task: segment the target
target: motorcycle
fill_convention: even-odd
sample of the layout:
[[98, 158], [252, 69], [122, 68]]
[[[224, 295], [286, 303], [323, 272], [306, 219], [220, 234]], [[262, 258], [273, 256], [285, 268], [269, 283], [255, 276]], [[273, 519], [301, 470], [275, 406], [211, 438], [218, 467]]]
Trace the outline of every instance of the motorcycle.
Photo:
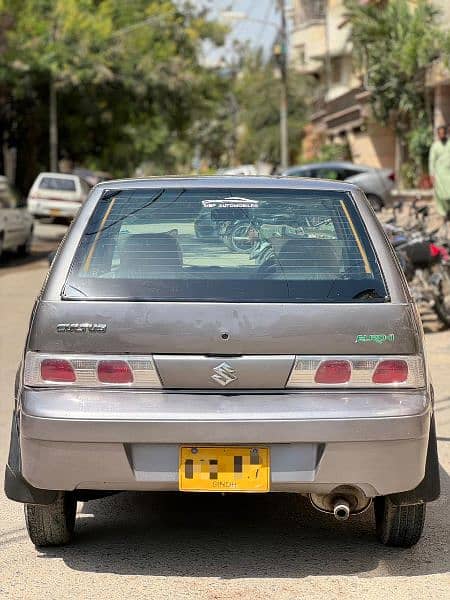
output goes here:
[[[441, 242], [436, 235], [438, 231], [426, 232], [424, 220], [420, 226], [410, 229], [402, 228], [390, 223], [385, 224], [384, 229], [394, 248], [409, 284], [412, 295], [417, 304], [426, 306], [434, 311], [439, 319], [446, 327], [450, 327], [450, 258], [448, 242]], [[422, 217], [426, 216], [426, 207], [418, 210]]]

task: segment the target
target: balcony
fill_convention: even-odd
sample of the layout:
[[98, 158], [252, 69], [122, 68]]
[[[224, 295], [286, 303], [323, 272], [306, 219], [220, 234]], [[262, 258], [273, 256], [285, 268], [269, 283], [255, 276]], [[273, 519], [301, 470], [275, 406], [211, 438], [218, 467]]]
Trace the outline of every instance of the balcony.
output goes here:
[[365, 116], [365, 106], [368, 94], [362, 87], [358, 87], [351, 90], [330, 101], [325, 101], [323, 97], [318, 99], [314, 104], [314, 113], [311, 119], [313, 123], [320, 124], [330, 133], [337, 133], [353, 127], [358, 126], [362, 123]]
[[307, 26], [313, 22], [321, 22], [325, 20], [326, 16], [327, 0], [299, 0], [294, 15], [294, 25], [296, 29]]

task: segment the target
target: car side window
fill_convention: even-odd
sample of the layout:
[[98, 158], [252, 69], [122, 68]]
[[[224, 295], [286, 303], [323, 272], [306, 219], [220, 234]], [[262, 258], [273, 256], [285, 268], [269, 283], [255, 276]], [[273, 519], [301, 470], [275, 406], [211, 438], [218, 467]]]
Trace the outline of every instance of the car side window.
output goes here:
[[8, 185], [1, 185], [0, 190], [0, 208], [6, 209], [15, 208], [15, 200], [13, 195]]
[[360, 171], [359, 171], [352, 169], [344, 168], [346, 169], [341, 169], [340, 178], [342, 181], [346, 179], [354, 176], [360, 174]]
[[338, 169], [332, 168], [320, 168], [322, 169], [318, 169], [316, 173], [316, 177], [324, 179], [335, 180], [340, 180], [339, 173]]
[[10, 185], [9, 192], [11, 200], [11, 207], [14, 208], [22, 208], [26, 207], [26, 198], [22, 195], [20, 193], [17, 189], [11, 186]]

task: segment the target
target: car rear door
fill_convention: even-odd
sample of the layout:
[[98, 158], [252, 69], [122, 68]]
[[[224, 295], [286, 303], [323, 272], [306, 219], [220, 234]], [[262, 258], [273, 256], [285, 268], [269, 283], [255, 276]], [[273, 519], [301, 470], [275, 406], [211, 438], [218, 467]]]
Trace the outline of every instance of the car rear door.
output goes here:
[[15, 207], [16, 200], [10, 186], [5, 182], [0, 184], [0, 229], [3, 233], [3, 248], [7, 249], [14, 248], [22, 243], [23, 229], [23, 224], [20, 219], [17, 211]]

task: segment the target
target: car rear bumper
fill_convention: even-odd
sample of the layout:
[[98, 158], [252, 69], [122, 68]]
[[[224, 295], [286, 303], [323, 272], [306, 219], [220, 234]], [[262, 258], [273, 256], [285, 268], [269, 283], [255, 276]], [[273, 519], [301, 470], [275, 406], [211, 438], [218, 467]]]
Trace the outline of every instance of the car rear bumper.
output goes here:
[[49, 199], [34, 199], [32, 200], [28, 200], [28, 211], [36, 217], [53, 217], [74, 218], [80, 209], [82, 203], [77, 201], [61, 201]]
[[424, 478], [431, 410], [427, 395], [419, 392], [371, 393], [328, 392], [324, 393], [262, 393], [225, 395], [200, 393], [126, 392], [101, 390], [90, 395], [85, 391], [27, 391], [23, 394], [20, 418], [22, 474], [31, 485], [41, 489], [178, 490], [179, 445], [197, 446], [214, 445], [245, 445], [269, 447], [271, 459], [271, 491], [287, 491], [328, 493], [341, 484], [358, 486], [367, 496], [383, 495], [413, 489]]

